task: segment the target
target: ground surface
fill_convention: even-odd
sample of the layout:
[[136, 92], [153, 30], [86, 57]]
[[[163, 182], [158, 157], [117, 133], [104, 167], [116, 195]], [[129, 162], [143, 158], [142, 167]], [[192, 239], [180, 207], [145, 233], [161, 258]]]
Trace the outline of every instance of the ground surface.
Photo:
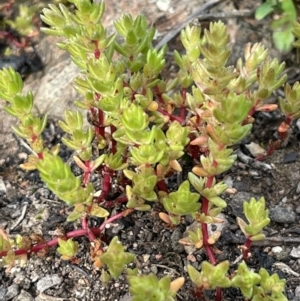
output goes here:
[[[290, 141], [287, 146], [276, 151], [261, 164], [249, 159], [245, 144], [252, 142], [264, 145], [271, 139], [282, 119], [278, 111], [273, 114], [258, 114], [252, 135], [234, 151], [240, 156], [233, 167], [225, 176], [226, 182], [237, 192], [224, 195], [228, 202], [228, 206], [224, 212], [226, 221], [223, 228], [223, 235], [217, 243], [217, 257], [219, 261], [230, 259], [231, 273], [235, 270], [240, 254], [238, 247], [244, 243], [243, 235], [236, 225], [235, 218], [242, 215], [242, 202], [252, 197], [265, 196], [270, 213], [271, 223], [266, 229], [266, 240], [255, 244], [252, 249], [252, 256], [249, 261], [249, 266], [257, 271], [263, 266], [270, 272], [275, 272], [287, 280], [285, 292], [288, 300], [300, 300], [300, 185], [299, 128], [294, 124]], [[130, 300], [127, 283], [124, 276], [106, 286], [102, 285], [100, 279], [100, 271], [94, 269], [89, 256], [89, 244], [87, 239], [81, 238], [78, 257], [81, 261], [77, 264], [61, 260], [53, 247], [43, 259], [34, 254], [25, 267], [14, 267], [6, 274], [4, 268], [0, 269], [0, 300], [24, 300], [29, 301], [50, 300], [116, 300], [125, 301]], [[74, 229], [74, 225], [66, 222], [66, 214], [69, 209], [52, 194], [40, 180], [37, 172], [25, 172], [17, 166], [27, 158], [28, 152], [12, 135], [8, 140], [10, 120], [5, 119], [0, 130], [0, 139], [5, 142], [0, 150], [0, 226], [13, 235], [17, 234], [28, 235], [33, 232], [42, 235], [46, 239], [50, 239], [57, 227], [66, 231]], [[172, 230], [165, 227], [158, 217], [161, 207], [157, 203], [151, 212], [136, 212], [110, 226], [105, 232], [108, 239], [117, 234], [127, 250], [136, 254], [137, 260], [135, 264], [143, 273], [152, 272], [160, 276], [169, 275], [173, 278], [181, 275], [186, 278], [186, 285], [178, 292], [178, 300], [198, 300], [193, 293], [193, 287], [187, 276], [186, 267], [188, 263], [198, 268], [207, 255], [201, 249], [189, 256], [178, 242], [191, 220], [186, 219], [182, 225]], [[167, 11], [160, 10], [154, 0], [142, 6], [141, 1], [109, 1], [106, 23], [110, 24], [123, 11], [135, 14], [143, 12], [157, 25], [162, 37], [175, 28], [199, 7], [201, 1], [172, 1]], [[231, 34], [232, 44], [234, 48], [232, 62], [240, 55], [246, 42], [262, 41], [267, 45], [272, 46], [267, 23], [257, 23], [251, 15], [246, 17], [224, 19]], [[53, 79], [62, 74], [68, 83], [67, 75], [66, 70], [66, 57], [55, 52], [50, 39], [45, 42], [41, 37], [39, 50], [45, 64], [45, 74], [38, 74], [38, 80], [52, 84], [47, 74]], [[257, 1], [222, 1], [210, 13], [234, 11], [252, 10]], [[59, 143], [62, 133], [57, 126], [57, 116], [49, 121], [44, 137], [49, 146]], [[272, 54], [287, 60], [290, 82], [297, 81], [300, 68], [294, 62], [294, 53], [283, 56], [272, 49]], [[224, 300], [243, 299], [236, 290], [225, 290]], [[176, 36], [170, 43], [170, 50], [181, 47]], [[63, 148], [61, 155], [66, 161], [72, 153]], [[172, 74], [173, 66], [169, 61], [166, 73]], [[93, 226], [99, 225], [101, 221], [93, 219]], [[123, 207], [117, 206], [112, 212], [119, 212]], [[205, 298], [214, 300], [209, 293]], [[43, 95], [49, 99], [56, 95]], [[28, 84], [37, 79], [27, 79]], [[100, 183], [96, 181], [95, 186], [100, 188]], [[42, 86], [41, 90], [51, 91], [51, 87], [47, 90]], [[202, 25], [207, 26], [208, 19]], [[275, 95], [270, 101], [276, 101]]]

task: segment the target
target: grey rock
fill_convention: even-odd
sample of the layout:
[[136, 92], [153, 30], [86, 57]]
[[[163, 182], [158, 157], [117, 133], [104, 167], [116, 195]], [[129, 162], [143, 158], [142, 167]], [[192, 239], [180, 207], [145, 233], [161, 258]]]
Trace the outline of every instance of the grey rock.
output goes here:
[[34, 301], [34, 298], [27, 292], [26, 291], [22, 290], [20, 294], [12, 300], [15, 301]]
[[52, 275], [48, 275], [40, 279], [37, 283], [37, 289], [39, 292], [43, 292], [52, 287], [58, 285], [62, 283], [63, 279], [56, 274]]
[[240, 218], [245, 219], [245, 216], [243, 212], [243, 205], [245, 201], [249, 201], [252, 197], [258, 198], [251, 193], [241, 191], [237, 193], [236, 193], [228, 203], [228, 206], [232, 211], [235, 216]]
[[300, 246], [299, 245], [296, 249], [294, 246], [291, 252], [290, 255], [295, 258], [300, 258]]
[[213, 235], [215, 232], [219, 232], [222, 233], [223, 229], [229, 225], [229, 223], [226, 217], [222, 212], [215, 217], [221, 220], [223, 221], [220, 223], [214, 223], [208, 224], [208, 232], [209, 236]]
[[272, 248], [272, 252], [275, 254], [281, 253], [283, 251], [282, 247], [278, 246], [276, 246]]
[[17, 119], [12, 116], [7, 114], [4, 110], [4, 103], [1, 99], [0, 102], [0, 142], [1, 140], [0, 147], [0, 161], [5, 160], [9, 157], [12, 157], [16, 155], [19, 147], [18, 142], [13, 134], [11, 127], [16, 125], [17, 123]]
[[279, 206], [275, 206], [277, 207], [270, 209], [269, 214], [271, 221], [279, 223], [285, 223], [289, 224], [290, 223], [294, 223], [296, 218], [296, 215], [293, 209], [288, 207], [287, 208]]
[[6, 301], [10, 300], [17, 296], [19, 293], [19, 286], [16, 284], [11, 284], [13, 285], [9, 286], [3, 300]]
[[174, 251], [174, 252], [178, 253], [182, 253], [180, 252], [184, 251], [184, 246], [178, 242], [181, 238], [182, 238], [183, 234], [180, 229], [181, 228], [175, 228], [172, 233], [171, 238], [171, 244]]
[[236, 189], [236, 190], [240, 192], [247, 191], [252, 188], [250, 186], [249, 184], [249, 181], [245, 181], [241, 180], [239, 181], [235, 180], [232, 187]]
[[2, 287], [0, 287], [0, 300], [4, 300], [4, 297], [7, 291], [8, 290]]
[[[300, 181], [297, 185], [296, 192], [296, 194], [300, 194]], [[300, 119], [299, 118], [299, 120], [300, 120]]]
[[26, 93], [30, 91], [34, 94], [34, 106], [39, 113], [43, 115], [47, 113], [51, 116], [62, 118], [66, 109], [71, 110], [80, 111], [80, 109], [74, 105], [74, 101], [81, 98], [74, 88], [73, 85], [73, 80], [79, 75], [80, 69], [71, 60], [70, 56], [67, 52], [60, 49], [56, 46], [56, 43], [64, 41], [61, 37], [44, 36], [39, 43], [37, 50], [42, 59], [45, 66], [44, 70], [33, 74], [26, 80], [23, 92]]
[[251, 144], [245, 144], [245, 146], [254, 158], [255, 157], [260, 156], [260, 155], [264, 155], [266, 154], [266, 150], [261, 147], [257, 144], [253, 142], [249, 143]]
[[0, 178], [0, 195], [5, 195], [7, 190], [6, 189], [5, 183], [4, 182], [2, 178]]
[[295, 290], [295, 301], [300, 301], [300, 286], [297, 286]]
[[130, 301], [131, 300], [131, 296], [128, 294], [126, 294], [122, 296], [119, 300], [120, 301]]

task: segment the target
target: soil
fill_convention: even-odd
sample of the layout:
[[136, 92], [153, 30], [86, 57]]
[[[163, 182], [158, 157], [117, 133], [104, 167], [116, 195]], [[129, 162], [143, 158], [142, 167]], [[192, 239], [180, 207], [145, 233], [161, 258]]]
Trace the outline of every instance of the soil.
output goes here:
[[[224, 179], [231, 189], [222, 196], [228, 201], [228, 206], [224, 212], [224, 223], [222, 227], [222, 235], [215, 245], [217, 261], [230, 260], [230, 273], [233, 273], [241, 259], [239, 246], [243, 245], [245, 240], [235, 221], [237, 216], [243, 216], [242, 209], [243, 202], [251, 197], [265, 197], [270, 214], [271, 222], [265, 229], [266, 239], [253, 244], [248, 266], [257, 272], [261, 266], [271, 273], [278, 273], [279, 277], [286, 279], [285, 294], [288, 300], [300, 300], [300, 169], [299, 146], [300, 130], [299, 123], [295, 122], [292, 127], [291, 136], [287, 145], [277, 150], [261, 162], [254, 160], [246, 147], [252, 142], [267, 147], [269, 140], [276, 140], [274, 134], [283, 117], [278, 110], [271, 113], [259, 113], [254, 116], [256, 120], [252, 134], [235, 149], [238, 159], [231, 170], [224, 175]], [[81, 300], [102, 301], [115, 300], [126, 301], [130, 300], [125, 273], [116, 281], [111, 280], [107, 286], [100, 281], [101, 271], [93, 267], [89, 254], [90, 244], [86, 237], [76, 239], [79, 243], [78, 262], [63, 261], [54, 248], [50, 248], [46, 254], [32, 254], [24, 267], [16, 266], [6, 272], [4, 268], [0, 268], [0, 300], [28, 300], [32, 301]], [[27, 160], [29, 152], [22, 142], [12, 135], [8, 126], [13, 119], [1, 119], [0, 138], [4, 142], [0, 148], [0, 227], [6, 230], [13, 237], [18, 234], [26, 236], [35, 233], [48, 240], [54, 236], [57, 229], [68, 232], [81, 226], [66, 222], [67, 213], [71, 210], [53, 194], [41, 181], [36, 171], [24, 171], [18, 166]], [[181, 275], [186, 279], [185, 286], [177, 293], [177, 300], [214, 300], [213, 292], [207, 292], [205, 296], [197, 297], [193, 285], [187, 276], [186, 265], [190, 264], [199, 269], [201, 262], [208, 259], [203, 249], [197, 250], [190, 254], [178, 242], [186, 229], [193, 221], [189, 218], [185, 218], [180, 226], [170, 230], [159, 218], [158, 213], [164, 209], [157, 202], [149, 212], [135, 212], [109, 225], [104, 232], [108, 241], [116, 234], [126, 249], [136, 255], [136, 262], [129, 267], [136, 267], [143, 273], [152, 272], [160, 278], [168, 274], [173, 279]], [[232, 63], [240, 56], [246, 43], [262, 42], [270, 47], [272, 55], [286, 61], [290, 84], [299, 79], [299, 65], [295, 63], [296, 51], [284, 55], [277, 52], [273, 47], [267, 19], [258, 23], [250, 12], [238, 18], [224, 18], [230, 32], [233, 50]], [[143, 12], [156, 24], [162, 37], [185, 21], [200, 6], [199, 1], [172, 1], [167, 11], [160, 10], [156, 1], [150, 1], [142, 6], [141, 1], [124, 1], [107, 2], [108, 17], [106, 21], [108, 25], [124, 11], [129, 11], [133, 14]], [[218, 12], [253, 10], [261, 1], [247, 0], [249, 1], [221, 1], [208, 11], [212, 15]], [[59, 143], [63, 134], [57, 125], [58, 116], [52, 116], [43, 135], [48, 147]], [[244, 300], [239, 291], [234, 289], [224, 289], [224, 300]], [[170, 54], [173, 49], [182, 49], [177, 34], [169, 44]], [[165, 74], [173, 75], [175, 69], [169, 54]], [[66, 162], [73, 153], [62, 145], [60, 154]], [[125, 205], [116, 205], [110, 212], [115, 214], [125, 209]], [[95, 218], [90, 220], [92, 228], [99, 226], [103, 221]], [[92, 180], [97, 190], [101, 188], [101, 180], [94, 176]], [[47, 71], [59, 69], [47, 67], [47, 59], [40, 53]], [[26, 79], [27, 86], [37, 79], [33, 76]], [[177, 181], [170, 181], [169, 186], [174, 189], [178, 185]], [[44, 36], [39, 36], [36, 43], [42, 45]], [[206, 28], [210, 19], [199, 22]], [[278, 95], [274, 95], [268, 102], [276, 102]], [[57, 55], [60, 63], [65, 61], [65, 57]], [[37, 73], [40, 81], [46, 73]], [[52, 78], [58, 74], [51, 71]], [[190, 168], [186, 162], [185, 171]], [[70, 164], [75, 171], [74, 164]]]

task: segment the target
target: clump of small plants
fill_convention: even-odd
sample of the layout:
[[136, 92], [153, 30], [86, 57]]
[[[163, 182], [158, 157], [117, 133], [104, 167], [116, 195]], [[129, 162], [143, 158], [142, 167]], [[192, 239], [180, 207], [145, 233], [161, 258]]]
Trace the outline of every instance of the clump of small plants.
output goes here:
[[255, 17], [258, 21], [266, 17], [270, 14], [272, 14], [273, 19], [270, 23], [270, 28], [273, 32], [272, 36], [275, 47], [282, 52], [286, 52], [290, 51], [295, 38], [293, 32], [294, 23], [297, 19], [298, 12], [297, 7], [296, 1], [292, 0], [266, 0], [256, 9], [255, 13]]
[[12, 46], [17, 48], [24, 49], [30, 44], [30, 40], [39, 32], [37, 32], [38, 22], [37, 17], [38, 5], [32, 5], [30, 6], [22, 4], [19, 5], [16, 17], [14, 11], [15, 4], [15, 0], [10, 0], [5, 3], [0, 5], [0, 38], [7, 41], [6, 45], [5, 54], [8, 55], [12, 52]]
[[[38, 170], [41, 178], [50, 190], [73, 210], [67, 217], [68, 222], [81, 223], [81, 227], [47, 241], [18, 236], [12, 240], [2, 228], [0, 232], [0, 256], [8, 271], [16, 263], [25, 264], [29, 255], [57, 245], [57, 251], [64, 260], [75, 260], [79, 245], [72, 238], [86, 236], [90, 242], [90, 255], [95, 267], [101, 269], [101, 280], [106, 283], [126, 272], [132, 300], [175, 300], [177, 291], [184, 285], [185, 279], [180, 277], [172, 281], [168, 275], [159, 280], [154, 274], [141, 274], [137, 268], [132, 269], [135, 255], [126, 251], [117, 236], [107, 243], [104, 238], [107, 225], [135, 211], [150, 211], [155, 202], [161, 203], [164, 209], [159, 215], [165, 226], [174, 229], [187, 216], [191, 216], [196, 226], [179, 243], [205, 249], [208, 260], [203, 262], [199, 271], [191, 265], [187, 266], [188, 275], [200, 294], [206, 290], [215, 290], [215, 300], [222, 300], [222, 290], [230, 287], [239, 288], [246, 300], [260, 301], [267, 300], [287, 301], [284, 292], [285, 280], [280, 279], [277, 274], [270, 275], [263, 267], [258, 271], [252, 271], [246, 266], [252, 241], [264, 240], [263, 228], [270, 223], [264, 198], [245, 200], [244, 207], [245, 221], [239, 218], [237, 222], [246, 238], [246, 244], [241, 247], [243, 260], [234, 272], [229, 272], [229, 261], [217, 262], [214, 245], [222, 233], [209, 234], [208, 225], [212, 223], [223, 223], [220, 214], [227, 204], [223, 198], [227, 185], [220, 179], [220, 175], [229, 170], [237, 159], [232, 147], [249, 135], [254, 121], [253, 114], [258, 111], [268, 111], [276, 109], [276, 105], [264, 104], [264, 100], [285, 83], [284, 64], [270, 58], [266, 49], [261, 44], [247, 45], [244, 58], [239, 59], [236, 66], [226, 66], [230, 53], [229, 36], [222, 22], [211, 23], [209, 29], [202, 31], [200, 27], [188, 26], [181, 32], [181, 40], [186, 53], [174, 52], [174, 58], [179, 70], [175, 79], [163, 78], [162, 73], [165, 66], [166, 46], [159, 50], [152, 45], [156, 29], [148, 27], [144, 16], [124, 15], [114, 23], [116, 33], [109, 36], [101, 21], [104, 11], [104, 3], [92, 3], [88, 0], [68, 0], [77, 7], [72, 13], [62, 3], [57, 6], [51, 4], [43, 10], [42, 19], [49, 27], [42, 29], [46, 34], [65, 37], [57, 46], [70, 53], [72, 61], [81, 69], [81, 73], [74, 81], [75, 90], [82, 96], [82, 100], [75, 100], [78, 111], [66, 111], [59, 125], [67, 135], [61, 141], [75, 153], [73, 159], [82, 172], [81, 176], [74, 176], [69, 164], [58, 155], [60, 144], [46, 149], [41, 135], [47, 123], [47, 116], [40, 117], [33, 114], [33, 94], [22, 94], [23, 83], [20, 75], [12, 69], [0, 70], [0, 98], [6, 102], [5, 112], [19, 119], [19, 125], [13, 128], [16, 134], [26, 140], [33, 152], [22, 166], [26, 170]], [[278, 140], [283, 141], [287, 138], [292, 120], [300, 116], [299, 82], [293, 86], [285, 85], [285, 98], [278, 100], [286, 119], [278, 131]], [[177, 190], [170, 191], [166, 180], [182, 171], [185, 156], [192, 158], [192, 165], [187, 177], [178, 185]], [[113, 183], [117, 183], [121, 196], [112, 201], [107, 199]], [[91, 181], [91, 174], [102, 179], [102, 191], [96, 191]], [[90, 219], [95, 216], [103, 219], [99, 227], [91, 227]], [[111, 214], [110, 207], [123, 204], [117, 213]], [[89, 126], [84, 127], [84, 118], [88, 114]], [[298, 26], [294, 34], [300, 36]]]

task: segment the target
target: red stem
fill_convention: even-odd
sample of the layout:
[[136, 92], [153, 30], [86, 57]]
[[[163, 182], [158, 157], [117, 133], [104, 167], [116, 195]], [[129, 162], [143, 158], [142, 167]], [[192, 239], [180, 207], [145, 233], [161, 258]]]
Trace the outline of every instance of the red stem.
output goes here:
[[96, 48], [94, 51], [94, 57], [97, 59], [99, 59], [101, 54], [101, 52], [98, 46], [98, 42], [99, 41], [95, 40], [93, 41]]
[[25, 48], [27, 44], [27, 40], [26, 37], [24, 42], [20, 42], [16, 39], [14, 38], [12, 34], [6, 31], [0, 31], [0, 36], [4, 36], [5, 37], [15, 46], [19, 48]]
[[249, 252], [252, 242], [251, 238], [247, 238], [245, 245], [245, 248], [243, 252], [243, 258], [246, 262], [248, 260], [249, 256]]
[[83, 217], [85, 218], [82, 218], [82, 228], [85, 230], [87, 230], [87, 235], [90, 241], [94, 241], [95, 239], [95, 235], [91, 231], [88, 225], [87, 217]]
[[160, 108], [158, 108], [157, 111], [170, 118], [170, 120], [174, 120], [173, 121], [175, 120], [182, 124], [185, 120], [180, 117], [176, 116], [172, 114], [170, 114], [166, 111]]
[[[64, 238], [68, 239], [71, 238], [83, 236], [89, 236], [89, 232], [94, 235], [100, 235], [100, 233], [104, 230], [106, 225], [131, 213], [135, 210], [133, 209], [127, 209], [109, 218], [102, 223], [100, 227], [87, 229], [81, 229], [72, 231], [66, 234]], [[54, 246], [58, 244], [58, 238], [55, 238], [47, 242], [33, 246], [32, 248], [28, 250], [22, 249], [15, 250], [14, 253], [16, 256], [24, 254], [37, 253], [37, 252], [50, 247]], [[3, 257], [7, 255], [7, 251], [4, 251], [0, 253], [0, 257]]]
[[168, 189], [166, 184], [164, 180], [161, 180], [157, 182], [157, 185], [160, 190], [165, 192], [168, 193]]
[[222, 289], [219, 287], [217, 287], [216, 290], [216, 299], [215, 297], [216, 301], [221, 301], [222, 299]]
[[185, 107], [181, 107], [180, 110], [180, 116], [184, 121], [186, 117], [186, 108]]
[[[206, 252], [210, 262], [214, 265], [216, 265], [217, 261], [212, 250], [210, 245], [208, 242], [208, 237], [209, 239], [207, 224], [205, 223], [201, 223], [203, 239], [203, 244], [205, 248]], [[206, 215], [208, 214], [209, 202], [207, 199], [208, 198], [203, 197], [202, 200], [202, 204], [201, 211]], [[212, 176], [208, 177], [206, 188], [211, 188], [213, 181], [214, 177]]]
[[99, 133], [105, 140], [105, 128], [103, 124], [104, 124], [104, 114], [102, 110], [98, 109], [98, 117], [99, 129]]
[[[30, 249], [29, 250], [21, 249], [14, 251], [15, 255], [19, 255], [26, 254], [35, 253], [46, 248], [54, 246], [58, 244], [58, 238], [55, 238], [45, 243], [40, 244], [36, 245]], [[82, 236], [87, 236], [88, 229], [81, 229], [79, 230], [75, 230], [70, 232], [65, 235], [65, 238], [72, 238]], [[92, 231], [95, 235], [99, 235], [101, 232], [99, 228], [91, 228], [90, 231]], [[7, 255], [7, 253], [8, 252], [4, 251], [0, 253], [0, 257], [3, 257]]]
[[128, 198], [125, 196], [121, 197], [120, 197], [112, 201], [106, 201], [104, 205], [102, 206], [106, 208], [114, 207], [116, 204], [116, 203], [120, 204], [125, 203], [128, 201]]
[[[112, 145], [111, 150], [114, 155], [117, 151], [116, 145], [116, 141], [112, 138]], [[113, 134], [116, 130], [116, 127], [112, 125], [110, 127], [111, 134], [111, 138]]]
[[286, 121], [285, 119], [286, 124], [290, 125], [292, 122], [292, 118], [290, 116], [286, 116]]
[[[186, 117], [186, 109], [183, 105], [180, 109], [180, 116], [184, 121]], [[181, 94], [183, 101], [184, 105], [186, 102], [186, 92], [187, 92], [186, 88], [182, 88]]]
[[103, 174], [102, 187], [102, 191], [100, 195], [97, 199], [98, 203], [102, 202], [103, 199], [105, 199], [111, 187], [111, 178], [110, 173], [112, 172], [106, 165], [103, 169]]
[[134, 211], [134, 209], [132, 208], [128, 208], [130, 209], [125, 209], [125, 210], [109, 218], [105, 221], [102, 224], [99, 229], [100, 231], [100, 233], [104, 230], [106, 225], [125, 216], [126, 216]]
[[159, 103], [164, 104], [164, 101], [161, 95], [162, 95], [162, 94], [159, 89], [158, 86], [155, 86], [154, 90], [158, 99]]
[[90, 164], [90, 162], [89, 161], [85, 161], [85, 166], [88, 168], [86, 172], [84, 172], [83, 179], [83, 184], [86, 185], [87, 185], [87, 184], [89, 181], [91, 173]]

